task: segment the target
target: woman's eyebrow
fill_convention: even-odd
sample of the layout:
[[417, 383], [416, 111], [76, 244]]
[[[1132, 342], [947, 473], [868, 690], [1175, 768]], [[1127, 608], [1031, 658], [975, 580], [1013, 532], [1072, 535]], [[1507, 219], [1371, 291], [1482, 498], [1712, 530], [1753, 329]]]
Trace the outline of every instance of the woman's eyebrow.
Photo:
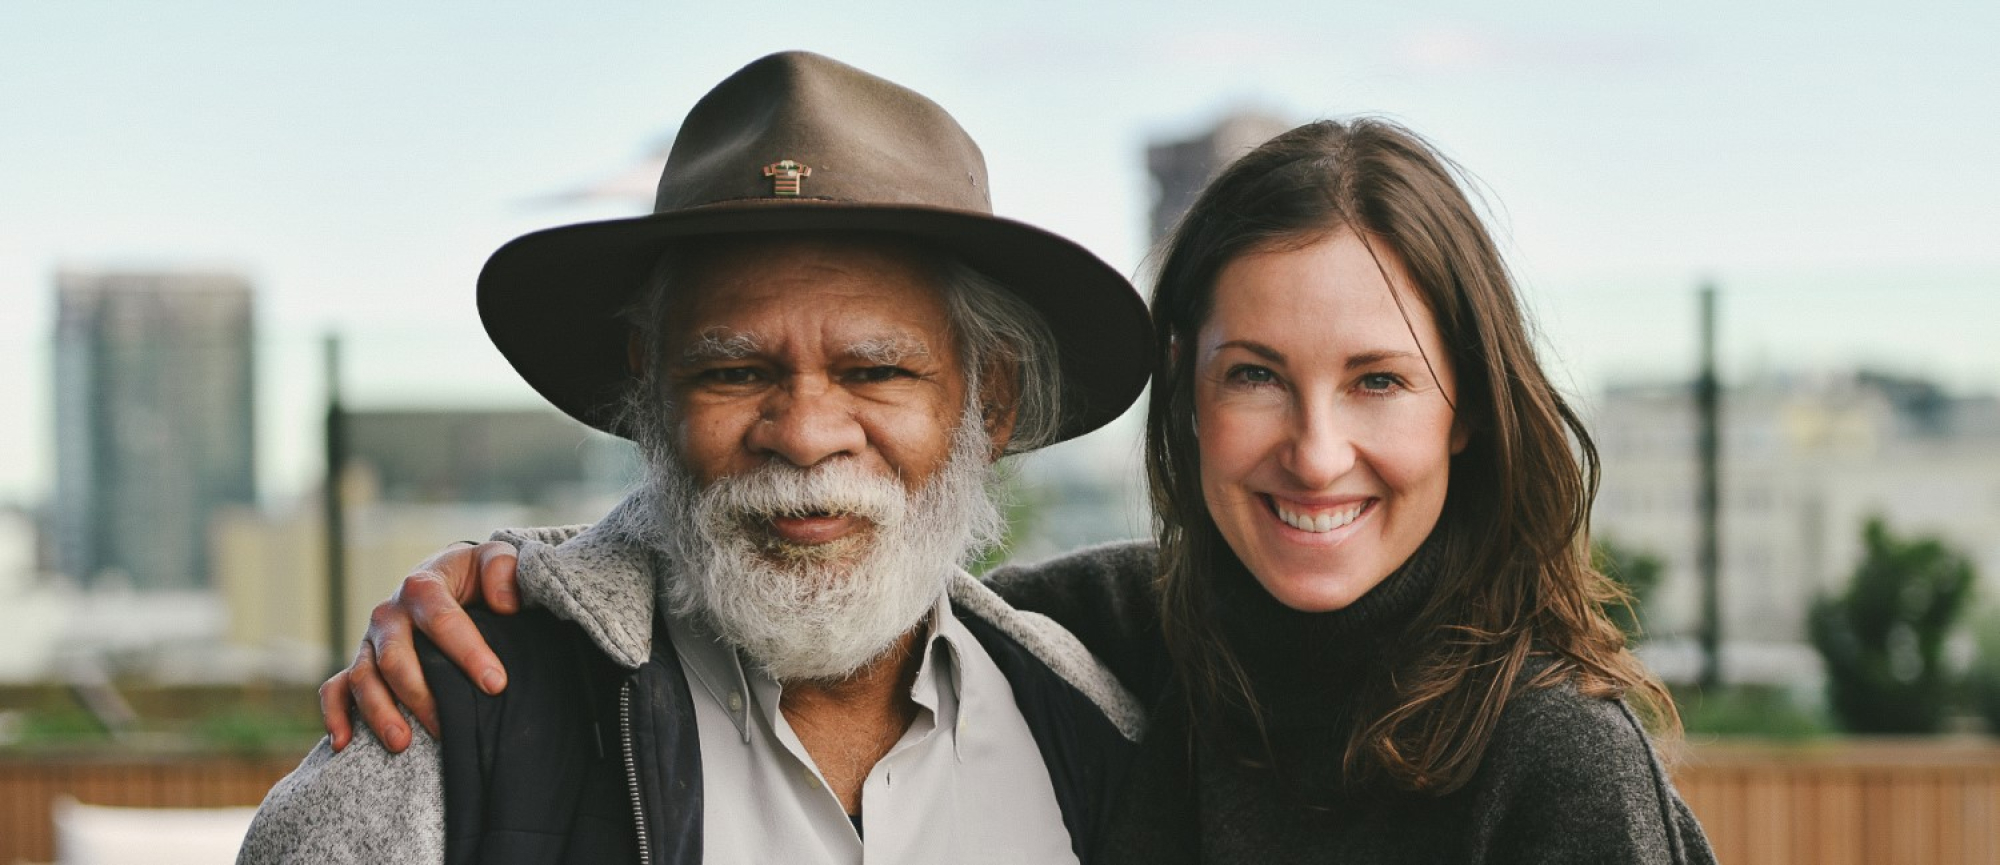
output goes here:
[[1405, 350], [1379, 349], [1359, 353], [1349, 356], [1345, 363], [1346, 368], [1351, 370], [1356, 368], [1375, 365], [1393, 360], [1400, 360], [1417, 357], [1417, 353]]
[[[1361, 352], [1348, 356], [1342, 365], [1349, 370], [1394, 360], [1401, 360], [1420, 356], [1416, 352], [1398, 349], [1375, 349]], [[1216, 353], [1229, 348], [1236, 348], [1250, 352], [1275, 363], [1284, 363], [1289, 359], [1283, 352], [1269, 345], [1251, 339], [1236, 339], [1219, 344], [1215, 349]]]
[[1276, 348], [1254, 340], [1244, 339], [1237, 339], [1224, 342], [1215, 347], [1211, 354], [1218, 354], [1226, 349], [1236, 348], [1250, 352], [1275, 363], [1284, 363], [1287, 357]]

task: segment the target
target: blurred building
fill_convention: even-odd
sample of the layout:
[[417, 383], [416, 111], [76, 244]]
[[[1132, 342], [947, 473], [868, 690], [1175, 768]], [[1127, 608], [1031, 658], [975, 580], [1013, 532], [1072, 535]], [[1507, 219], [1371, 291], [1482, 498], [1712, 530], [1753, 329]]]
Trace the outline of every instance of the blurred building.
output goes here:
[[[636, 451], [629, 442], [595, 431], [552, 410], [436, 410], [360, 410], [348, 413], [349, 462], [341, 484], [346, 513], [347, 590], [343, 601], [348, 645], [359, 638], [374, 604], [389, 595], [416, 565], [452, 540], [485, 540], [494, 529], [594, 521], [608, 511], [640, 475]], [[228, 610], [227, 641], [242, 653], [241, 676], [312, 681], [325, 674], [329, 601], [325, 565], [325, 525], [320, 496], [313, 495], [291, 510], [263, 511], [245, 508], [224, 512], [213, 526], [217, 577]]]
[[1178, 220], [1191, 206], [1203, 187], [1228, 164], [1269, 139], [1293, 126], [1290, 122], [1258, 111], [1240, 110], [1227, 114], [1210, 127], [1186, 139], [1154, 142], [1147, 147], [1147, 166], [1154, 183], [1154, 196], [1149, 215], [1150, 238], [1156, 245], [1167, 237]]
[[[323, 510], [316, 500], [297, 509], [273, 513], [246, 509], [220, 514], [214, 533], [217, 583], [228, 615], [224, 631], [235, 652], [231, 666], [234, 678], [315, 681], [325, 675], [328, 617]], [[417, 564], [453, 540], [483, 540], [496, 528], [543, 524], [527, 507], [501, 504], [412, 504], [370, 500], [365, 474], [351, 471], [346, 496], [348, 500], [346, 559], [348, 576], [343, 610], [349, 636], [340, 643], [351, 647], [359, 639], [374, 604], [390, 595]]]
[[255, 500], [251, 289], [242, 277], [225, 273], [73, 271], [57, 276], [57, 328], [55, 344], [57, 471], [52, 530], [56, 568], [87, 587], [120, 585], [146, 591], [199, 589], [209, 584], [206, 525], [216, 509]]
[[130, 585], [107, 582], [82, 590], [73, 578], [44, 574], [38, 563], [38, 530], [32, 514], [0, 507], [0, 682], [95, 681], [114, 673], [142, 672], [162, 679], [209, 677], [206, 661], [210, 656], [225, 619], [220, 598], [211, 590], [159, 589], [139, 590]]
[[64, 593], [42, 580], [37, 565], [37, 525], [33, 515], [20, 509], [0, 507], [0, 682], [29, 680], [42, 676], [50, 669], [52, 651], [68, 609]]
[[546, 409], [494, 410], [412, 409], [353, 411], [346, 416], [351, 461], [371, 474], [380, 501], [403, 503], [515, 503], [547, 511], [574, 514], [564, 521], [592, 520], [601, 515], [639, 474], [637, 452], [628, 442], [594, 430], [555, 411]]
[[[1972, 557], [1989, 592], [2000, 587], [2000, 401], [1990, 396], [1958, 397], [1922, 379], [1864, 372], [1835, 375], [1766, 376], [1729, 389], [1723, 395], [1720, 583], [1724, 635], [1742, 676], [1777, 678], [1813, 657], [1805, 645], [1805, 617], [1814, 596], [1843, 590], [1862, 552], [1861, 529], [1868, 517], [1881, 516], [1898, 533], [1935, 535]], [[1667, 562], [1662, 584], [1646, 611], [1651, 633], [1669, 638], [1694, 636], [1698, 611], [1696, 421], [1690, 384], [1612, 386], [1596, 410], [1592, 430], [1603, 461], [1603, 479], [1593, 518], [1596, 535], [1656, 553]]]

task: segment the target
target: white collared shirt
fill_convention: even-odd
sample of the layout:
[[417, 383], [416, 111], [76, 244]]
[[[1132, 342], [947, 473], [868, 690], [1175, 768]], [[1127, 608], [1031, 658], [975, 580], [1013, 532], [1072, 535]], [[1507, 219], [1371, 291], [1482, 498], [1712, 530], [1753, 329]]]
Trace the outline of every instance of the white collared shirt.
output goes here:
[[860, 864], [890, 863], [1076, 863], [1047, 768], [1004, 675], [942, 596], [930, 614], [921, 645], [922, 659], [910, 694], [920, 711], [902, 737], [870, 771], [862, 790], [862, 830], [859, 834], [778, 707], [783, 687], [692, 621], [663, 611], [663, 620], [689, 680], [698, 725], [704, 784], [704, 857], [709, 862]]

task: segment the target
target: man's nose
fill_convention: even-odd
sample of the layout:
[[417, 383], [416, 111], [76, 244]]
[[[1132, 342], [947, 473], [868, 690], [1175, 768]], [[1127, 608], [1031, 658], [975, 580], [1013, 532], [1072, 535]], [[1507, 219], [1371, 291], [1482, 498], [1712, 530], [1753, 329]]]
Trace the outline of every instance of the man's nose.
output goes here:
[[1354, 467], [1358, 455], [1354, 431], [1333, 405], [1304, 406], [1298, 410], [1290, 437], [1281, 456], [1281, 464], [1306, 489], [1319, 489], [1331, 486], [1333, 482]]
[[781, 458], [798, 467], [810, 467], [832, 457], [859, 455], [866, 447], [866, 434], [856, 415], [858, 407], [853, 399], [832, 383], [821, 380], [796, 381], [767, 397], [760, 406], [759, 417], [747, 434], [745, 445], [755, 452]]

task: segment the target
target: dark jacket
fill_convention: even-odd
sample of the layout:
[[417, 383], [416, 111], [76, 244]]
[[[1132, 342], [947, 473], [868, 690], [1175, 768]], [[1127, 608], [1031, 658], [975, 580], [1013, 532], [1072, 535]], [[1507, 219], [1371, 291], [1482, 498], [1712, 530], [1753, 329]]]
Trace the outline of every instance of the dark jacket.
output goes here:
[[[598, 651], [580, 627], [538, 610], [508, 617], [475, 610], [473, 618], [509, 673], [509, 687], [500, 697], [487, 697], [426, 639], [419, 649], [438, 704], [444, 764], [446, 855], [447, 863], [547, 863], [646, 862], [681, 865], [702, 862], [702, 763], [689, 687], [670, 640], [656, 630], [651, 658], [635, 670], [622, 669]], [[958, 616], [1003, 671], [1049, 771], [1073, 849], [1085, 864], [1100, 841], [1107, 808], [1135, 748], [1090, 699], [1004, 631], [963, 611]], [[639, 833], [633, 815], [643, 814], [646, 830]]]

